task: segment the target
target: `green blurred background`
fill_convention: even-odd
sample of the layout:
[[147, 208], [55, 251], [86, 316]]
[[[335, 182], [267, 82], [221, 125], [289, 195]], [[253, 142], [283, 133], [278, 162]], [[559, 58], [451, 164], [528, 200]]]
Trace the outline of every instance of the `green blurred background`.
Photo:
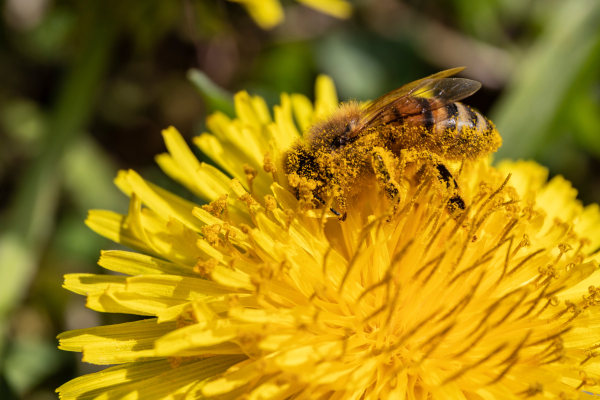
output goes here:
[[55, 336], [62, 331], [132, 320], [132, 316], [98, 314], [85, 308], [85, 299], [61, 289], [62, 275], [77, 272], [101, 273], [96, 263], [100, 250], [118, 247], [93, 233], [83, 224], [88, 208], [104, 208], [126, 213], [127, 200], [111, 183], [118, 169], [133, 168], [150, 180], [185, 197], [193, 198], [158, 169], [153, 156], [166, 150], [159, 131], [172, 124], [188, 139], [202, 132], [206, 115], [217, 108], [231, 113], [231, 93], [244, 89], [265, 97], [270, 105], [277, 103], [280, 91], [313, 94], [315, 77], [322, 72], [334, 77], [340, 99], [371, 99], [398, 86], [446, 68], [467, 66], [463, 76], [481, 81], [484, 87], [466, 101], [495, 120], [505, 142], [496, 158], [532, 158], [548, 166], [551, 175], [561, 174], [574, 183], [584, 204], [600, 201], [600, 2], [596, 0], [355, 0], [350, 18], [341, 20], [290, 0], [282, 2], [285, 20], [272, 29], [261, 29], [241, 4], [222, 0], [86, 0], [6, 0], [1, 2], [0, 42], [0, 399], [56, 399], [54, 389], [74, 377], [100, 369], [80, 361], [82, 355], [58, 351]]

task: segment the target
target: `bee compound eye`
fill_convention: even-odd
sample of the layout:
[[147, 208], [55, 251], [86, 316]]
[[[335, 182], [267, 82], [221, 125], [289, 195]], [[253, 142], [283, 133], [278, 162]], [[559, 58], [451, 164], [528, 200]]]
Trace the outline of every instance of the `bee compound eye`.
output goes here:
[[331, 147], [334, 149], [340, 148], [342, 145], [342, 138], [339, 136], [338, 136], [334, 138], [332, 142]]

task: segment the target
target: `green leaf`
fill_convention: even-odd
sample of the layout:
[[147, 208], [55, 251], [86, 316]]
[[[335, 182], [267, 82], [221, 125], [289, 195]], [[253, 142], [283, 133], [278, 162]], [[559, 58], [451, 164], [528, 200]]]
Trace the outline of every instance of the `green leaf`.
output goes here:
[[62, 160], [64, 172], [64, 185], [71, 197], [79, 208], [85, 215], [89, 209], [107, 209], [119, 212], [127, 212], [128, 200], [115, 186], [112, 181], [117, 174], [118, 168], [98, 144], [88, 135], [83, 135], [72, 143], [66, 150]]
[[231, 117], [235, 115], [232, 95], [211, 81], [209, 77], [201, 71], [197, 69], [190, 69], [187, 74], [188, 80], [193, 84], [205, 101], [207, 107], [210, 112], [216, 111], [220, 111]]
[[65, 357], [56, 347], [55, 343], [38, 340], [33, 340], [30, 338], [23, 338], [23, 339], [13, 342], [4, 361], [4, 374], [6, 379], [12, 390], [18, 394], [23, 395], [48, 376], [55, 372], [60, 366]]
[[23, 291], [27, 284], [32, 278], [35, 271], [35, 258], [30, 249], [22, 238], [15, 234], [7, 233], [0, 236], [0, 282], [2, 282], [2, 290], [0, 290], [0, 321], [17, 301], [26, 294]]

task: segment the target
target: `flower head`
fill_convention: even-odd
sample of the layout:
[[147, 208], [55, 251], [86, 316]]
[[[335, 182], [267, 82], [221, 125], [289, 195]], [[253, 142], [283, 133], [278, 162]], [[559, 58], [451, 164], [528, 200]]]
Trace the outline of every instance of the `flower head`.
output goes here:
[[315, 105], [302, 95], [283, 95], [272, 116], [262, 99], [240, 92], [235, 99], [237, 118], [231, 120], [219, 112], [208, 119], [209, 131], [193, 141], [225, 171], [198, 162], [174, 127], [163, 132], [169, 153], [156, 157], [161, 169], [209, 204], [200, 206], [153, 185], [131, 170], [119, 173], [115, 184], [132, 199], [127, 216], [108, 211], [90, 211], [87, 223], [94, 231], [139, 252], [103, 251], [99, 265], [127, 275], [66, 275], [65, 288], [87, 296], [87, 307], [98, 311], [136, 314], [152, 318], [130, 323], [67, 332], [59, 335], [61, 349], [83, 352], [84, 362], [120, 365], [76, 379], [57, 389], [63, 399], [123, 398], [168, 399], [520, 399], [525, 397], [576, 398], [597, 390], [600, 290], [591, 284], [598, 275], [594, 252], [600, 245], [600, 212], [597, 205], [584, 208], [575, 200], [576, 192], [561, 176], [546, 182], [547, 170], [532, 162], [502, 162], [496, 169], [486, 160], [449, 163], [467, 207], [462, 214], [448, 212], [446, 186], [436, 178], [427, 162], [412, 161], [399, 169], [400, 204], [390, 204], [382, 190], [360, 190], [348, 200], [346, 222], [340, 222], [332, 213], [295, 198], [281, 166], [281, 157], [307, 127], [336, 107], [337, 99], [330, 79], [319, 77]]
[[[239, 3], [244, 6], [250, 15], [258, 25], [264, 29], [270, 29], [282, 22], [284, 18], [284, 14], [282, 6], [279, 0], [228, 0]], [[348, 18], [352, 12], [352, 6], [345, 0], [297, 0], [297, 1], [322, 12], [338, 18]]]

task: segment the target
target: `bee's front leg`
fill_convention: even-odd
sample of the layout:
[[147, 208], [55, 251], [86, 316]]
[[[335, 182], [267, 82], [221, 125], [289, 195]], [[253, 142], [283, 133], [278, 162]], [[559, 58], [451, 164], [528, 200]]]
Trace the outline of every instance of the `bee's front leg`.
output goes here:
[[374, 173], [380, 185], [388, 198], [394, 205], [394, 214], [396, 213], [398, 205], [400, 201], [400, 187], [392, 175], [394, 172], [393, 167], [389, 165], [396, 160], [392, 153], [388, 150], [380, 147], [373, 148], [371, 155], [371, 161]]
[[337, 213], [339, 221], [341, 222], [345, 221], [347, 217], [346, 206], [347, 208], [346, 200], [346, 196], [341, 193], [337, 193], [339, 194], [335, 197], [336, 199], [337, 204], [340, 209], [342, 214]]
[[[338, 189], [333, 189], [332, 193], [326, 197], [327, 201], [325, 200], [314, 192], [313, 193], [313, 197], [325, 206], [330, 208], [328, 209], [335, 214], [341, 222], [345, 221], [347, 217], [346, 207], [347, 207], [346, 201], [346, 197], [339, 189], [340, 186], [334, 183], [331, 188], [338, 188]], [[337, 203], [337, 207], [339, 211], [335, 208], [331, 206], [331, 203], [334, 198]]]

